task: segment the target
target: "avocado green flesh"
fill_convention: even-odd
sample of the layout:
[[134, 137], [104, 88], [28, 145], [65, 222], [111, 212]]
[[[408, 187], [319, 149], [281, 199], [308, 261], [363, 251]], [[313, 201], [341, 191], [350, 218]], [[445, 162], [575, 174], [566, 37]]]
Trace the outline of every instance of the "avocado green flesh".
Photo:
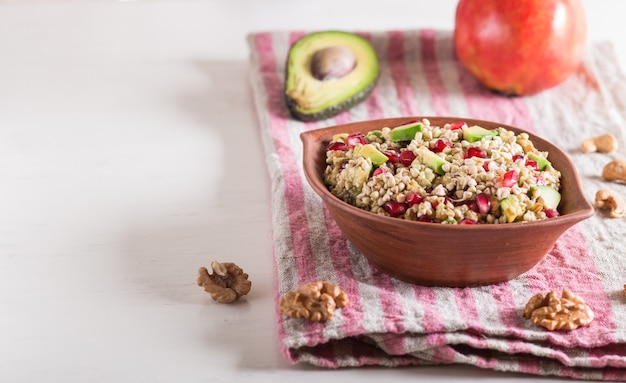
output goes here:
[[430, 168], [436, 173], [440, 175], [444, 175], [445, 171], [443, 170], [443, 166], [448, 163], [446, 160], [436, 154], [425, 147], [419, 147], [417, 150], [420, 157], [420, 161], [425, 165]]
[[408, 141], [413, 140], [418, 132], [422, 132], [422, 126], [420, 122], [415, 122], [396, 127], [391, 130], [391, 138], [393, 142]]
[[369, 141], [371, 141], [379, 138], [382, 137], [382, 131], [380, 130], [375, 130], [368, 132], [366, 135], [366, 139]]
[[479, 141], [484, 138], [490, 138], [499, 134], [497, 130], [490, 130], [483, 128], [479, 126], [470, 126], [472, 127], [467, 127], [463, 129], [463, 139], [469, 142], [474, 142]]
[[[287, 61], [285, 89], [285, 96], [287, 107], [294, 117], [304, 121], [314, 121], [331, 117], [351, 108], [366, 99], [375, 88], [379, 73], [379, 65], [376, 53], [369, 41], [355, 34], [339, 31], [327, 31], [308, 34], [294, 43], [290, 49]], [[311, 70], [311, 60], [316, 51], [332, 46], [343, 46], [349, 48], [354, 54], [356, 58], [356, 66], [349, 72], [341, 77], [328, 80], [319, 80], [314, 77]]]
[[549, 186], [541, 185], [532, 188], [533, 195], [538, 190], [540, 194], [536, 201], [542, 203], [544, 207], [556, 210], [560, 202], [561, 198], [561, 194], [557, 190]]
[[550, 161], [545, 158], [540, 156], [535, 153], [529, 153], [528, 156], [529, 159], [536, 161], [538, 169], [542, 171], [546, 169], [548, 165], [551, 165]]
[[371, 161], [374, 166], [378, 166], [388, 161], [388, 157], [377, 149], [371, 144], [365, 144], [361, 149], [359, 153], [362, 156], [371, 160]]
[[500, 208], [502, 213], [505, 217], [507, 223], [513, 223], [517, 217], [522, 215], [523, 212], [520, 210], [516, 200], [513, 196], [508, 196], [500, 201]]

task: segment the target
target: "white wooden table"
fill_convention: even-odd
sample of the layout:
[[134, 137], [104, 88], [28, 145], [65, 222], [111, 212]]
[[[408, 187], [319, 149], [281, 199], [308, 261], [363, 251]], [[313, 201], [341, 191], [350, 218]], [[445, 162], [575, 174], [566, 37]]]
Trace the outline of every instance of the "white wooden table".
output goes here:
[[[280, 353], [274, 315], [272, 248], [269, 207], [270, 185], [248, 81], [248, 53], [244, 38], [248, 32], [272, 29], [411, 29], [425, 27], [453, 29], [455, 0], [417, 1], [388, 0], [383, 3], [358, 0], [267, 0], [143, 0], [135, 1], [79, 0], [0, 0], [0, 310], [0, 382], [211, 382], [342, 381], [449, 382], [482, 380], [496, 382], [538, 381], [537, 377], [490, 372], [468, 367], [374, 368], [331, 371], [288, 364]], [[237, 262], [251, 276], [253, 291], [238, 305], [219, 305], [195, 285], [196, 270], [214, 260]], [[618, 0], [586, 1], [591, 40], [612, 40], [626, 64], [626, 40], [623, 28], [626, 3]], [[246, 179], [235, 176], [244, 168]]]

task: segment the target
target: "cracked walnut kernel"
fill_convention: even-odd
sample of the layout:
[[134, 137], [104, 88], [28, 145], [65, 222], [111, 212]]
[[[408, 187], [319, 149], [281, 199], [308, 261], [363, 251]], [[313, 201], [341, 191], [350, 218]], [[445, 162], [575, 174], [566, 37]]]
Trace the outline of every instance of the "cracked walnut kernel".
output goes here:
[[251, 288], [251, 283], [248, 279], [248, 274], [243, 272], [243, 270], [234, 263], [220, 263], [214, 260], [211, 264], [213, 273], [209, 274], [207, 267], [201, 267], [198, 271], [197, 285], [202, 287], [209, 293], [212, 299], [221, 303], [229, 303], [234, 301], [244, 295], [248, 294]]
[[325, 321], [332, 318], [335, 308], [345, 307], [348, 303], [348, 298], [344, 291], [334, 284], [329, 282], [318, 281], [301, 285], [295, 290], [289, 292], [281, 297], [279, 303], [280, 310], [288, 317], [295, 318], [302, 318], [314, 321]]
[[560, 298], [554, 291], [544, 294], [539, 293], [532, 297], [526, 305], [523, 314], [524, 317], [530, 319], [533, 324], [544, 327], [549, 330], [573, 330], [581, 326], [586, 326], [593, 320], [594, 316], [592, 311], [582, 298], [572, 293], [571, 291], [564, 289]]

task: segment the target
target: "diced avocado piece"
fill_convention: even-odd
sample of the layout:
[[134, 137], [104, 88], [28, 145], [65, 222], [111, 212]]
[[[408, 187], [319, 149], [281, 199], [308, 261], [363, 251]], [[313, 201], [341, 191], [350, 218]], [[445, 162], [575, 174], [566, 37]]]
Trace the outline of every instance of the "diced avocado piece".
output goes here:
[[365, 135], [365, 137], [366, 139], [371, 142], [374, 141], [378, 140], [377, 139], [382, 137], [382, 131], [380, 130], [374, 130], [369, 132]]
[[364, 144], [359, 153], [362, 156], [371, 160], [372, 164], [375, 166], [379, 166], [387, 161], [388, 161], [388, 157], [383, 153], [378, 150], [374, 145], [370, 144]]
[[507, 223], [510, 223], [515, 221], [517, 217], [522, 216], [524, 212], [522, 208], [515, 197], [510, 195], [500, 201], [500, 209], [505, 218]]
[[474, 142], [479, 141], [484, 138], [490, 139], [491, 137], [499, 135], [497, 130], [490, 130], [476, 125], [472, 125], [474, 126], [463, 128], [463, 139], [469, 142]]
[[382, 131], [380, 130], [372, 130], [367, 133], [367, 137], [368, 136], [372, 135], [378, 137], [382, 137]]
[[528, 154], [528, 159], [536, 161], [538, 169], [542, 171], [546, 169], [551, 164], [549, 160], [533, 152], [529, 153]]
[[530, 189], [534, 197], [538, 192], [537, 202], [541, 203], [544, 207], [556, 210], [559, 204], [561, 199], [561, 195], [559, 191], [552, 187], [544, 185], [534, 187]]
[[315, 121], [329, 118], [351, 108], [366, 99], [375, 88], [379, 75], [379, 61], [375, 50], [368, 40], [356, 34], [342, 31], [322, 31], [307, 34], [291, 45], [288, 55], [286, 66], [286, 78], [284, 90], [285, 100], [290, 113], [296, 118], [303, 121]]
[[391, 130], [391, 138], [393, 142], [406, 141], [413, 140], [418, 132], [422, 132], [422, 124], [419, 122], [412, 122], [407, 124], [401, 125], [396, 127]]
[[417, 149], [419, 158], [421, 163], [436, 171], [434, 172], [440, 175], [444, 175], [445, 171], [443, 170], [443, 166], [449, 163], [445, 159], [441, 157], [427, 148], [422, 146]]

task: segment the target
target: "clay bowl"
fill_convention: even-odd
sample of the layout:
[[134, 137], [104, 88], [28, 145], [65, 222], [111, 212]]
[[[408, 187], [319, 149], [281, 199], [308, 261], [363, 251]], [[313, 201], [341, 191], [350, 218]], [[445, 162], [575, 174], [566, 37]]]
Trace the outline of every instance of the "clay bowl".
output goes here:
[[[504, 224], [452, 225], [411, 221], [379, 215], [351, 206], [330, 193], [324, 184], [322, 175], [325, 167], [325, 149], [331, 137], [338, 133], [365, 132], [387, 126], [391, 127], [424, 117], [407, 117], [383, 119], [353, 123], [309, 131], [302, 133], [304, 173], [313, 190], [319, 195], [344, 235], [379, 270], [397, 279], [420, 285], [462, 287], [492, 284], [509, 280], [531, 269], [545, 256], [559, 237], [570, 227], [592, 215], [593, 208], [583, 195], [577, 170], [566, 154], [548, 141], [529, 133], [535, 147], [542, 151], [548, 151], [550, 161], [562, 174], [561, 202], [559, 206], [560, 216], [542, 221]], [[435, 125], [441, 126], [446, 123], [463, 120], [469, 125], [475, 124], [491, 129], [501, 126], [519, 133], [522, 129], [487, 121], [441, 117], [426, 117]]]

